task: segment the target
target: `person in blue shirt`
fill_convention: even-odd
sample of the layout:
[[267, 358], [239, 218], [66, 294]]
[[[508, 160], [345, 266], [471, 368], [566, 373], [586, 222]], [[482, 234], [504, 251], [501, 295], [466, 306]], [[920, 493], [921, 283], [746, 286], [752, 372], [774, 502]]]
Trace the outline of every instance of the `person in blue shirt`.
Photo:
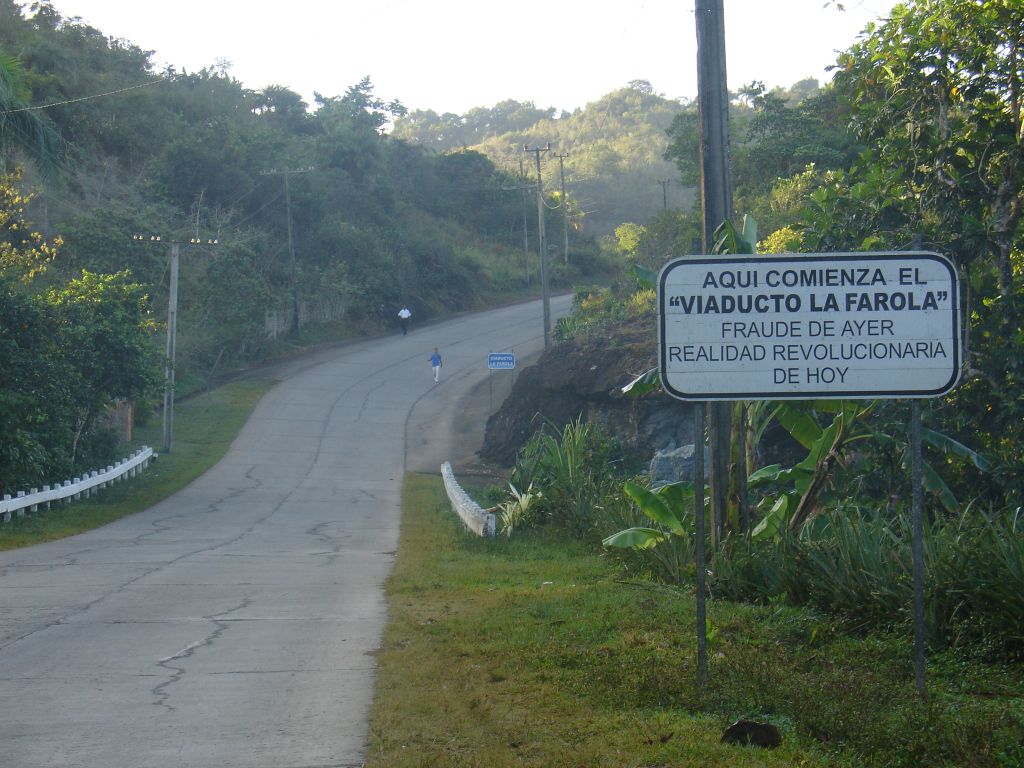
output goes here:
[[435, 347], [433, 353], [430, 358], [430, 362], [432, 367], [433, 375], [436, 384], [439, 380], [439, 373], [442, 366], [442, 359], [437, 347]]

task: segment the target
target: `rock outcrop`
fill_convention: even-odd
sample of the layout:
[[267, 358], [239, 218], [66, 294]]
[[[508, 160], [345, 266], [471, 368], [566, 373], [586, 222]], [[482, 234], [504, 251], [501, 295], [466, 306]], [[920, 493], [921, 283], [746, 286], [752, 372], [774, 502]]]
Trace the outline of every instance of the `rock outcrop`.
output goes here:
[[592, 330], [570, 341], [554, 345], [544, 353], [538, 362], [520, 373], [508, 398], [488, 421], [481, 455], [484, 459], [507, 466], [513, 462], [517, 452], [546, 420], [560, 427], [578, 418], [599, 424], [619, 439], [631, 457], [646, 464], [657, 451], [674, 449], [693, 442], [691, 407], [662, 393], [650, 394], [639, 398], [623, 396], [622, 387], [657, 364], [657, 331], [652, 318], [644, 322], [634, 322], [609, 329]]

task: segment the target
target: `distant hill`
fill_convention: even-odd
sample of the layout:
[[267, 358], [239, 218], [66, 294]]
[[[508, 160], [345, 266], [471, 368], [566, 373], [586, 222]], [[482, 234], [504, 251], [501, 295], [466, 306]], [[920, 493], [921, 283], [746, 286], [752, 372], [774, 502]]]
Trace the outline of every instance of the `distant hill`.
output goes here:
[[679, 187], [677, 167], [663, 157], [668, 143], [666, 131], [678, 113], [696, 109], [694, 105], [655, 94], [647, 81], [637, 80], [571, 113], [556, 114], [554, 108], [540, 109], [531, 102], [502, 101], [491, 108], [474, 108], [464, 115], [418, 110], [396, 120], [392, 136], [442, 152], [472, 148], [488, 156], [499, 168], [518, 175], [521, 165], [529, 179], [535, 179], [533, 155], [524, 153], [523, 146], [542, 147], [550, 143], [551, 151], [543, 156], [542, 176], [546, 190], [557, 191], [560, 184], [557, 154], [567, 154], [564, 165], [567, 194], [584, 214], [576, 223], [592, 236], [607, 233], [624, 221], [645, 222], [663, 207], [689, 207], [693, 200], [694, 189]]

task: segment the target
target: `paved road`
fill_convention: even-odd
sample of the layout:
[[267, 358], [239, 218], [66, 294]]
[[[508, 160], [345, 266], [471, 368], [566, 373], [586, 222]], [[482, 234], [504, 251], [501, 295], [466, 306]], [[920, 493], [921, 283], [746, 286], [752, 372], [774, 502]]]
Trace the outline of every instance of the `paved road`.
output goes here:
[[[74, 538], [0, 555], [0, 764], [6, 768], [337, 768], [362, 764], [374, 675], [374, 655], [387, 614], [382, 587], [392, 565], [398, 535], [400, 484], [405, 468], [438, 471], [439, 463], [467, 445], [464, 438], [452, 438], [451, 421], [469, 392], [487, 379], [486, 352], [513, 349], [522, 357], [543, 346], [539, 302], [412, 329], [408, 335], [340, 347], [285, 367], [286, 380], [267, 394], [223, 461], [187, 489], [145, 512]], [[445, 358], [440, 384], [433, 383], [428, 357], [437, 345]], [[568, 310], [567, 297], [552, 302], [555, 315]]]

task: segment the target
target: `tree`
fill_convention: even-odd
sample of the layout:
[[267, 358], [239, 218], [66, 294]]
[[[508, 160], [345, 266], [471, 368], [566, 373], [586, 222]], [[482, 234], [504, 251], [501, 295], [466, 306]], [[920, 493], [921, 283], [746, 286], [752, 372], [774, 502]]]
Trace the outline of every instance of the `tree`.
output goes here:
[[665, 158], [675, 163], [679, 174], [679, 181], [685, 186], [695, 186], [699, 184], [700, 177], [699, 154], [699, 136], [698, 113], [694, 107], [683, 111], [676, 115], [670, 127], [666, 130], [669, 140], [668, 145], [665, 150]]
[[848, 170], [822, 174], [812, 183], [803, 217], [802, 241], [808, 250], [868, 250], [922, 247], [948, 253], [963, 269], [967, 325], [964, 344], [965, 376], [959, 389], [932, 407], [935, 419], [962, 443], [980, 445], [999, 461], [990, 476], [963, 479], [970, 493], [1015, 505], [1024, 489], [1024, 468], [1018, 456], [1024, 433], [1024, 339], [1019, 291], [1024, 201], [1024, 50], [1024, 6], [1015, 0], [909, 0], [896, 6], [888, 20], [869, 27], [861, 40], [840, 56], [832, 87], [847, 103], [852, 131], [866, 148]]
[[32, 197], [19, 191], [20, 175], [0, 176], [0, 368], [5, 374], [0, 379], [0, 473], [5, 491], [66, 476], [83, 456], [106, 461], [111, 457], [97, 454], [96, 446], [104, 442], [97, 422], [105, 407], [118, 398], [131, 399], [148, 394], [160, 378], [160, 355], [151, 337], [155, 328], [143, 288], [131, 281], [126, 270], [109, 276], [83, 272], [81, 277], [58, 285], [56, 276], [47, 276], [53, 284], [45, 290], [38, 289], [36, 278], [56, 254], [60, 241], [49, 243], [25, 220], [24, 209]]
[[90, 435], [105, 407], [119, 399], [131, 400], [152, 393], [159, 380], [159, 356], [151, 338], [157, 327], [148, 314], [148, 300], [141, 285], [131, 282], [129, 274], [127, 270], [111, 275], [100, 275], [87, 272], [61, 287], [50, 289], [46, 295], [46, 303], [53, 309], [57, 324], [58, 345], [62, 352], [62, 378], [75, 414], [73, 441], [67, 449], [73, 465], [82, 437]]
[[56, 337], [54, 323], [44, 303], [11, 280], [0, 274], [0, 367], [5, 373], [0, 379], [0, 493], [10, 493], [42, 484], [52, 473], [55, 477], [71, 466], [62, 459], [59, 445], [66, 444], [68, 432], [59, 416], [64, 402], [59, 367], [55, 363], [60, 353], [54, 342]]
[[369, 77], [364, 77], [359, 83], [349, 87], [343, 97], [325, 97], [318, 93], [314, 94], [318, 107], [317, 114], [326, 129], [330, 130], [332, 124], [342, 120], [354, 129], [371, 130], [376, 133], [383, 133], [388, 123], [407, 114], [405, 107], [396, 100], [385, 102], [374, 95], [374, 89]]
[[0, 278], [28, 283], [46, 269], [47, 264], [53, 259], [60, 244], [59, 238], [52, 243], [47, 243], [43, 236], [26, 225], [25, 210], [33, 196], [21, 191], [22, 169], [16, 169], [11, 174], [0, 174]]
[[840, 56], [834, 85], [850, 102], [852, 125], [861, 140], [872, 149], [865, 162], [895, 171], [896, 193], [911, 199], [937, 239], [965, 261], [994, 256], [1000, 295], [1010, 298], [1015, 292], [1011, 259], [1024, 213], [1024, 49], [1024, 6], [1015, 0], [910, 0], [893, 8], [891, 18], [878, 26], [870, 25], [863, 39]]
[[628, 222], [623, 223], [615, 229], [613, 245], [614, 250], [626, 257], [630, 263], [656, 272], [672, 257], [687, 254], [693, 252], [693, 241], [699, 237], [700, 230], [699, 221], [695, 213], [676, 210], [662, 210], [644, 225]]
[[856, 146], [848, 136], [841, 109], [836, 104], [835, 94], [829, 89], [791, 105], [795, 97], [784, 91], [767, 91], [757, 82], [747, 87], [744, 92], [754, 111], [733, 153], [733, 168], [740, 194], [761, 194], [777, 179], [790, 177], [811, 165], [823, 170], [845, 167], [856, 157]]

